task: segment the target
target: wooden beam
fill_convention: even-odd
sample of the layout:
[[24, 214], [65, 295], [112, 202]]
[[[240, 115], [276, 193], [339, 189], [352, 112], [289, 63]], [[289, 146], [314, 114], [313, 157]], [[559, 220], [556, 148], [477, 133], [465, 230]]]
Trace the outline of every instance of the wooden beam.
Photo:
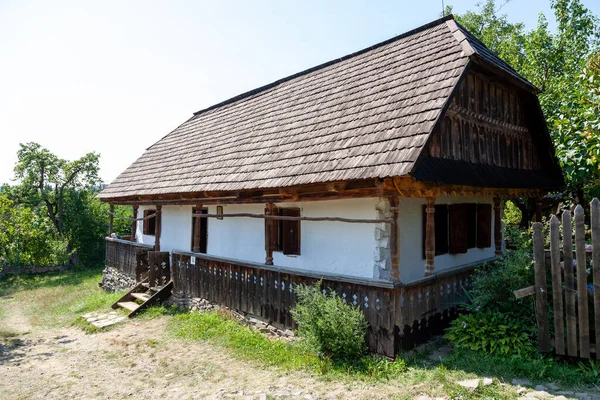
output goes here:
[[195, 217], [200, 218], [212, 218], [235, 217], [244, 217], [271, 220], [301, 221], [328, 221], [354, 223], [393, 223], [393, 218], [379, 219], [358, 219], [338, 217], [308, 217], [302, 216], [298, 217], [292, 216], [286, 216], [274, 214], [267, 214], [265, 210], [265, 214], [240, 213], [222, 214], [191, 214]]
[[160, 251], [161, 228], [162, 222], [162, 205], [156, 205], [156, 216], [155, 225], [156, 223], [155, 230], [155, 251]]
[[109, 236], [111, 236], [113, 232], [114, 216], [114, 204], [111, 203], [109, 207], [110, 211], [109, 220]]
[[426, 200], [426, 220], [425, 253], [426, 257], [425, 272], [424, 276], [429, 276], [433, 274], [435, 269], [435, 219], [435, 197], [428, 197]]
[[137, 227], [137, 220], [134, 220], [138, 218], [138, 211], [139, 207], [138, 205], [134, 205], [132, 206], [133, 212], [133, 221], [131, 221], [131, 241], [135, 242], [136, 241]]
[[195, 219], [194, 229], [193, 234], [193, 249], [192, 247], [193, 252], [200, 252], [200, 247], [201, 225], [201, 218], [197, 216], [199, 214], [201, 215], [202, 208], [202, 204], [196, 204], [196, 213], [194, 217]]
[[495, 249], [495, 256], [502, 256], [502, 232], [501, 209], [501, 200], [499, 197], [495, 197], [493, 201], [494, 201], [494, 227]]
[[173, 194], [132, 196], [100, 200], [117, 204], [159, 205], [192, 205], [199, 203], [207, 205], [246, 204], [295, 202], [300, 201], [305, 202], [316, 201], [375, 197], [388, 197], [395, 193], [400, 197], [437, 197], [447, 195], [514, 197], [534, 197], [546, 195], [546, 191], [541, 189], [521, 188], [490, 188], [420, 182], [409, 176], [387, 178], [382, 181], [374, 179], [302, 185], [265, 190], [261, 193], [257, 190], [206, 192], [197, 192]]
[[[266, 265], [273, 265], [273, 258], [274, 244], [272, 239], [274, 226], [273, 227], [274, 219], [265, 219], [265, 249], [266, 253], [265, 262]], [[273, 216], [275, 209], [275, 205], [272, 203], [268, 203], [265, 208], [265, 216]]]
[[400, 256], [399, 233], [398, 235], [399, 223], [399, 208], [398, 210], [399, 200], [397, 195], [389, 196], [390, 208], [392, 216], [392, 221], [390, 225], [390, 241], [391, 263], [391, 271], [390, 276], [392, 281], [396, 282], [400, 282], [400, 273], [399, 266]]

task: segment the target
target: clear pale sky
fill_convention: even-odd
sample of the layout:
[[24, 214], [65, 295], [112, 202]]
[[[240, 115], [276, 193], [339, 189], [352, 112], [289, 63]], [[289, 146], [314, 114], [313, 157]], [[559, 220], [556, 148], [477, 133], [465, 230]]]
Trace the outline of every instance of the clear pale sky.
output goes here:
[[[0, 183], [10, 182], [19, 142], [38, 142], [63, 158], [75, 159], [92, 150], [101, 154], [101, 177], [107, 184], [135, 160], [144, 150], [191, 116], [193, 112], [280, 78], [372, 45], [438, 18], [442, 9], [441, 0], [395, 1], [304, 0], [298, 1], [106, 1], [55, 1], [0, 0]], [[542, 11], [553, 22], [549, 0], [512, 0], [501, 9], [512, 21], [525, 23], [528, 28], [535, 27], [538, 15]], [[477, 0], [444, 0], [458, 13], [475, 8]], [[596, 15], [600, 15], [600, 0], [582, 0]]]

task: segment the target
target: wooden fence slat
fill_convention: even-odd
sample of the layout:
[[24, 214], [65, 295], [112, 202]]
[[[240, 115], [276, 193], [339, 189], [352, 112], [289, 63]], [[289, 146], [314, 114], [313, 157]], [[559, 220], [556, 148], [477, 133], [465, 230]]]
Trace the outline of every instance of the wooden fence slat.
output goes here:
[[585, 235], [584, 210], [582, 206], [578, 205], [575, 210], [575, 231], [576, 249], [577, 271], [577, 299], [578, 309], [580, 358], [589, 358], [590, 354], [590, 340], [588, 306], [587, 285], [586, 257], [585, 244]]
[[550, 223], [550, 238], [551, 262], [553, 298], [555, 337], [555, 348], [556, 354], [561, 355], [565, 354], [563, 303], [562, 277], [560, 263], [560, 249], [559, 243], [560, 239], [559, 230], [559, 222], [557, 216], [552, 216]]
[[535, 265], [535, 280], [536, 292], [535, 311], [538, 327], [539, 348], [540, 352], [545, 353], [550, 351], [548, 317], [547, 292], [546, 278], [544, 258], [544, 248], [543, 225], [539, 222], [533, 223], [533, 242]]
[[567, 330], [567, 354], [574, 357], [578, 356], [577, 335], [577, 320], [576, 309], [574, 276], [573, 271], [573, 254], [572, 219], [570, 211], [565, 211], [562, 216], [563, 238], [563, 258], [565, 286], [565, 307]]
[[600, 201], [595, 197], [591, 203], [591, 209], [592, 251], [592, 263], [594, 307], [595, 334], [596, 358], [600, 360], [600, 280]]

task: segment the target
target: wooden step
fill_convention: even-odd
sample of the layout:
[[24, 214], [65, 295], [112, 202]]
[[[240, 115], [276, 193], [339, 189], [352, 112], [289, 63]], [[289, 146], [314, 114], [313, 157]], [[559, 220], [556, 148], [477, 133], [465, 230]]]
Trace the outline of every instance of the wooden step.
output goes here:
[[118, 302], [117, 305], [123, 308], [127, 309], [131, 311], [134, 311], [138, 309], [140, 305], [134, 302], [129, 301], [125, 301], [123, 302]]
[[149, 294], [145, 293], [131, 293], [131, 296], [135, 297], [135, 298], [144, 302], [151, 298], [151, 297]]

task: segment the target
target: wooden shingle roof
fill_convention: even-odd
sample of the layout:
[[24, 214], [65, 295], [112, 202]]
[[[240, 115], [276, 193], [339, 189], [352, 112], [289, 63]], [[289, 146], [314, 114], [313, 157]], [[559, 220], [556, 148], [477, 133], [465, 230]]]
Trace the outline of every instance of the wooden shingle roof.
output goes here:
[[198, 112], [194, 116], [146, 150], [143, 155], [115, 179], [98, 197], [106, 199], [134, 196], [207, 191], [222, 191], [286, 187], [303, 184], [408, 175], [412, 168], [473, 54], [486, 58], [492, 63], [502, 62], [491, 53], [473, 47], [474, 43], [450, 17], [446, 17], [364, 50], [283, 79]]

